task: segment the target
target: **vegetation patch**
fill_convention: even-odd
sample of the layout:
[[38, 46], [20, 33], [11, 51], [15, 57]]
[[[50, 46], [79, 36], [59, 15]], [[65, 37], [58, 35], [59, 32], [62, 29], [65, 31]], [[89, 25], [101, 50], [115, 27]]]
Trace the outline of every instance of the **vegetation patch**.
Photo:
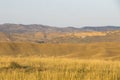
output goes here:
[[26, 66], [21, 65], [16, 62], [11, 62], [8, 67], [1, 67], [0, 69], [1, 73], [3, 71], [10, 71], [14, 70], [12, 71], [16, 70], [25, 72], [29, 72], [40, 71], [45, 71], [46, 70], [42, 65], [38, 67]]

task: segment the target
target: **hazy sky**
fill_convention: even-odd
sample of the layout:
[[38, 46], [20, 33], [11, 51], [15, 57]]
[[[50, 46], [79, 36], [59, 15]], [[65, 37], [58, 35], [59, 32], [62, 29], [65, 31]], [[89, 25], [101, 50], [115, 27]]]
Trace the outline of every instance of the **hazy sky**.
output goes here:
[[98, 26], [115, 25], [120, 25], [120, 9], [119, 0], [0, 0], [0, 23], [11, 23], [28, 24], [42, 24], [62, 27], [67, 26], [75, 26], [79, 27], [84, 26]]

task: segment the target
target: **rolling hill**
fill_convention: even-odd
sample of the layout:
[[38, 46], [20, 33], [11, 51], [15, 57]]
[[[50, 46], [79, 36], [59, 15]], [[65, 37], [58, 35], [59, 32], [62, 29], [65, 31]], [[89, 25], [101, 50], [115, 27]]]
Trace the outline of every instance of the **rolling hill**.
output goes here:
[[90, 59], [102, 59], [119, 60], [120, 56], [120, 27], [115, 26], [91, 27], [76, 28], [74, 27], [66, 27], [62, 28], [54, 27], [44, 25], [30, 24], [32, 25], [14, 24], [1, 24], [0, 27], [0, 56], [32, 56], [51, 57], [64, 57], [71, 58]]
[[[116, 35], [117, 34], [119, 34], [120, 28], [120, 27], [116, 26], [110, 26], [94, 27], [86, 27], [80, 28], [70, 27], [66, 27], [62, 28], [49, 26], [45, 25], [31, 24], [32, 25], [15, 24], [11, 24], [7, 23], [5, 24], [1, 24], [0, 27], [0, 39], [1, 37], [0, 41], [9, 42], [9, 41], [16, 42], [29, 42], [46, 43], [67, 43], [65, 42], [73, 43], [94, 42], [94, 41], [97, 42], [102, 42], [117, 41], [115, 40], [119, 41], [119, 39]], [[113, 34], [116, 30], [119, 31], [114, 34]], [[116, 38], [117, 38], [118, 38], [117, 40]]]
[[64, 57], [71, 58], [88, 59], [110, 59], [114, 60], [118, 59], [119, 61], [120, 55], [120, 43], [115, 42], [109, 43], [110, 42], [103, 43], [105, 42], [97, 43], [91, 43], [83, 44], [85, 43], [79, 44], [45, 44], [29, 43], [19, 43], [5, 42], [1, 42], [0, 45], [1, 45], [0, 50], [0, 56], [33, 56], [50, 57]]

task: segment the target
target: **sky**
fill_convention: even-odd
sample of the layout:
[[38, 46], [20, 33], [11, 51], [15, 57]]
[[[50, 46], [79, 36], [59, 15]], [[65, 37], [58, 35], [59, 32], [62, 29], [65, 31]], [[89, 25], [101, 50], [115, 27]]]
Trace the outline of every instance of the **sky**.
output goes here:
[[46, 25], [62, 27], [69, 26], [79, 27], [86, 26], [112, 26], [112, 25], [116, 26], [120, 26], [120, 7], [119, 0], [0, 0], [0, 24], [7, 23], [25, 24], [42, 24]]

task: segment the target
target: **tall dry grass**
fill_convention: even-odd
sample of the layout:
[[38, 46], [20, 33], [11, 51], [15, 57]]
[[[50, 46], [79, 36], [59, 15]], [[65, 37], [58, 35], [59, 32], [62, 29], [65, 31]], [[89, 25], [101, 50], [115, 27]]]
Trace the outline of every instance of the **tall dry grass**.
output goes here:
[[22, 58], [18, 57], [17, 58], [9, 57], [1, 57], [0, 60], [0, 80], [120, 80], [120, 62], [118, 61], [113, 61], [89, 60], [69, 59], [65, 58], [48, 58], [30, 57], [26, 57]]

